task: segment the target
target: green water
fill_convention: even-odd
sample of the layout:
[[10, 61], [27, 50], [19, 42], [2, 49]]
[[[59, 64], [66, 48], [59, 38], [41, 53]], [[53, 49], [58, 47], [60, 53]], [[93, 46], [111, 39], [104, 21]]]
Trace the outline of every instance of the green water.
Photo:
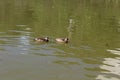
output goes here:
[[[0, 79], [3, 80], [119, 80], [120, 78], [120, 0], [0, 0]], [[49, 35], [50, 39], [50, 43], [41, 43], [35, 42], [32, 40], [36, 37], [44, 37]], [[71, 41], [67, 44], [57, 44], [54, 39], [58, 37], [68, 37]]]

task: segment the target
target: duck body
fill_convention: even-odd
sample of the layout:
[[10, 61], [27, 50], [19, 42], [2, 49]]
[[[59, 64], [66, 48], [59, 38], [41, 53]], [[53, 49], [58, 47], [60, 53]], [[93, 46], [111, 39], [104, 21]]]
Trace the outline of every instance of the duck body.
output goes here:
[[69, 41], [69, 39], [67, 38], [56, 38], [56, 42], [63, 43], [68, 43]]
[[49, 42], [49, 38], [47, 37], [43, 37], [45, 38], [35, 38], [34, 41], [41, 42]]

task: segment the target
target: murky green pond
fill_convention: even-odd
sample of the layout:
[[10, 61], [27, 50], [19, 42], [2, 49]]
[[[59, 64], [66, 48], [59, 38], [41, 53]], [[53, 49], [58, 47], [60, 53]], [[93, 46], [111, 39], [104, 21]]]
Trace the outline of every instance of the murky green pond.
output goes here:
[[[0, 80], [119, 80], [120, 78], [120, 0], [0, 0]], [[56, 37], [68, 37], [71, 41], [67, 44], [59, 44], [54, 41]], [[47, 43], [39, 43], [32, 40], [36, 37], [44, 37], [49, 36], [51, 41]]]

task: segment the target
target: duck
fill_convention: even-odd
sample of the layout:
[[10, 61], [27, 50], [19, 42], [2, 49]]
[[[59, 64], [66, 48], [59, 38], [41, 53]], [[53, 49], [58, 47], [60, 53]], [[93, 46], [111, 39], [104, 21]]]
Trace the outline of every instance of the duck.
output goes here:
[[56, 38], [56, 40], [55, 38], [56, 42], [63, 43], [68, 43], [69, 41], [69, 39], [67, 38]]
[[34, 41], [41, 42], [49, 42], [49, 37], [43, 37], [45, 38], [41, 37], [43, 38], [38, 37], [40, 38], [35, 38]]

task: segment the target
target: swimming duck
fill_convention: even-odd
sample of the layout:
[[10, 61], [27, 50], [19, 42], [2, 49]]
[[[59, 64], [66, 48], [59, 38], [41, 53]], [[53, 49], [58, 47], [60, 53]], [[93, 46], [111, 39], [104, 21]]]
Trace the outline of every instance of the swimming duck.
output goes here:
[[56, 38], [56, 41], [62, 43], [68, 43], [69, 39], [67, 38]]
[[49, 42], [49, 37], [46, 37], [42, 38], [35, 38], [34, 41], [41, 42]]

